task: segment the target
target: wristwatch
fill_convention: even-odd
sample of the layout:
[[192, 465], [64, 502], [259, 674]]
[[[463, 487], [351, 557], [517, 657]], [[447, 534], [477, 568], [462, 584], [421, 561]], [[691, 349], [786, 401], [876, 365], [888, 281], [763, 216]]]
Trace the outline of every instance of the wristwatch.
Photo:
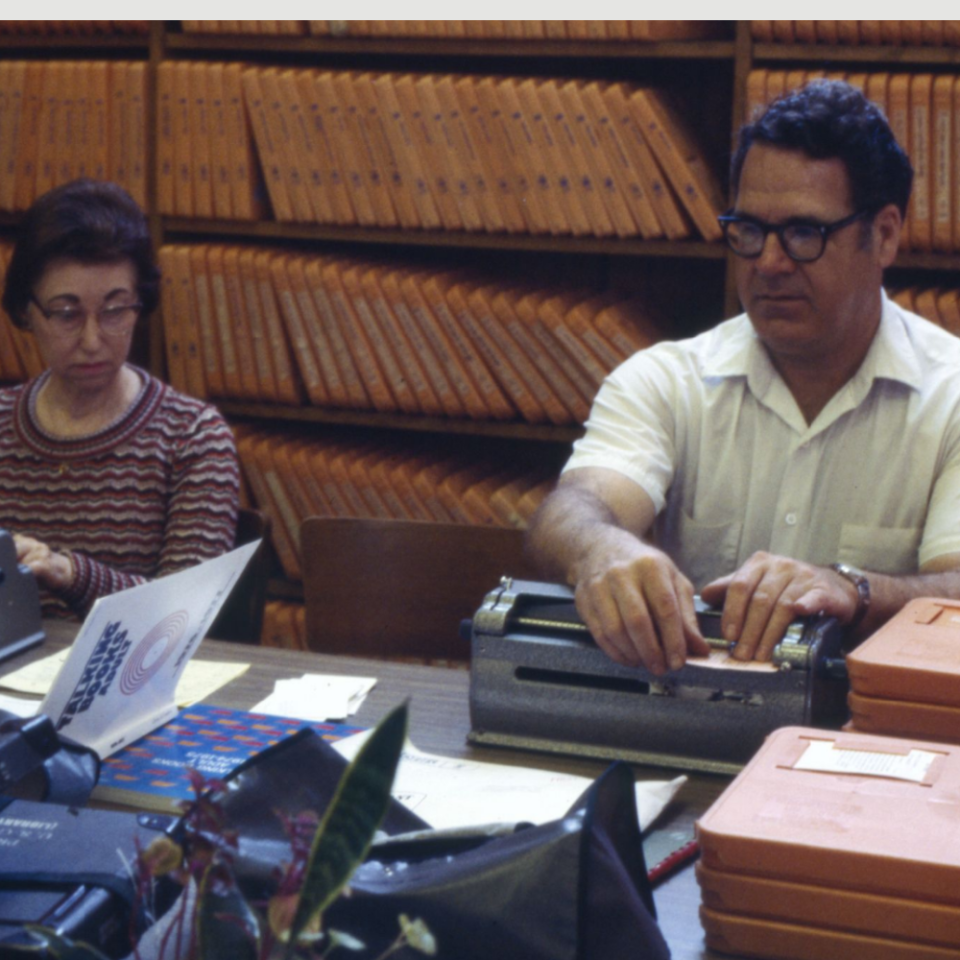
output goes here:
[[848, 626], [852, 629], [859, 625], [865, 616], [870, 606], [871, 596], [869, 581], [863, 571], [847, 564], [838, 562], [831, 564], [831, 569], [849, 581], [856, 587], [858, 595], [858, 604], [853, 617]]

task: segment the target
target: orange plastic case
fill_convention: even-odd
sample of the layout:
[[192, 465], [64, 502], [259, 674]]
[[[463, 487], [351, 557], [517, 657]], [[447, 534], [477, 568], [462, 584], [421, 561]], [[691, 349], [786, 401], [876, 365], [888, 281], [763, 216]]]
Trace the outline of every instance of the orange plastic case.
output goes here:
[[850, 718], [849, 729], [865, 732], [890, 735], [915, 737], [949, 743], [960, 743], [960, 708], [901, 700], [862, 696], [851, 690], [848, 695]]
[[[770, 735], [756, 755], [697, 823], [703, 865], [710, 869], [801, 884], [960, 906], [960, 746], [852, 732], [835, 733], [807, 727], [784, 727]], [[819, 749], [832, 765], [847, 768], [843, 773], [800, 768]], [[908, 770], [920, 780], [898, 779]]]
[[896, 941], [864, 934], [850, 934], [799, 925], [775, 923], [719, 913], [701, 907], [700, 915], [707, 945], [713, 950], [766, 960], [958, 960], [958, 950], [904, 941]]
[[911, 601], [893, 618], [846, 657], [851, 689], [861, 696], [960, 707], [960, 601], [932, 598], [922, 598]]
[[816, 928], [850, 934], [868, 933], [879, 938], [917, 942], [956, 950], [960, 942], [960, 907], [936, 904], [896, 897], [867, 894], [829, 887], [780, 881], [715, 870], [698, 862], [696, 872], [701, 891], [703, 906], [714, 913]]

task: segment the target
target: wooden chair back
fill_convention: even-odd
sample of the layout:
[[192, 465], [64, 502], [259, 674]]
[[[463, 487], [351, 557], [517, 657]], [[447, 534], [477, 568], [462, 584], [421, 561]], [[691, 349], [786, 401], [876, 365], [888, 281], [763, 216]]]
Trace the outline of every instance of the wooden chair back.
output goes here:
[[522, 530], [426, 522], [312, 517], [300, 526], [308, 646], [318, 651], [361, 656], [469, 660], [469, 642], [460, 636], [460, 622], [473, 616], [485, 596], [504, 575], [533, 579], [533, 565], [524, 557]]

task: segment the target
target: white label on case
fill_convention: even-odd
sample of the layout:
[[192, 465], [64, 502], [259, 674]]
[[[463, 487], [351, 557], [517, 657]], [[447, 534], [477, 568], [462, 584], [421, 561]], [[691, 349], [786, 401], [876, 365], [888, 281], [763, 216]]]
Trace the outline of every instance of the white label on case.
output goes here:
[[931, 766], [940, 754], [928, 751], [912, 749], [906, 754], [899, 754], [861, 749], [845, 749], [836, 745], [833, 741], [811, 740], [804, 752], [794, 765], [794, 769], [862, 776], [872, 776], [921, 783], [926, 779]]

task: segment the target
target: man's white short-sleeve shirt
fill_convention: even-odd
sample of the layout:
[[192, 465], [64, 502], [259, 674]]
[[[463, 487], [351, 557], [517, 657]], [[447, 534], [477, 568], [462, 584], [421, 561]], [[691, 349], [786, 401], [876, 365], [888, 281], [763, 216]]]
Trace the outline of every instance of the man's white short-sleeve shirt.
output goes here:
[[697, 587], [735, 570], [756, 551], [763, 550], [822, 565], [841, 561], [882, 573], [909, 574], [940, 555], [960, 552], [960, 340], [884, 297], [880, 328], [861, 367], [809, 426], [744, 314], [690, 340], [660, 343], [631, 357], [610, 375], [597, 395], [585, 432], [564, 469], [605, 466], [639, 483], [657, 508], [656, 539]]

